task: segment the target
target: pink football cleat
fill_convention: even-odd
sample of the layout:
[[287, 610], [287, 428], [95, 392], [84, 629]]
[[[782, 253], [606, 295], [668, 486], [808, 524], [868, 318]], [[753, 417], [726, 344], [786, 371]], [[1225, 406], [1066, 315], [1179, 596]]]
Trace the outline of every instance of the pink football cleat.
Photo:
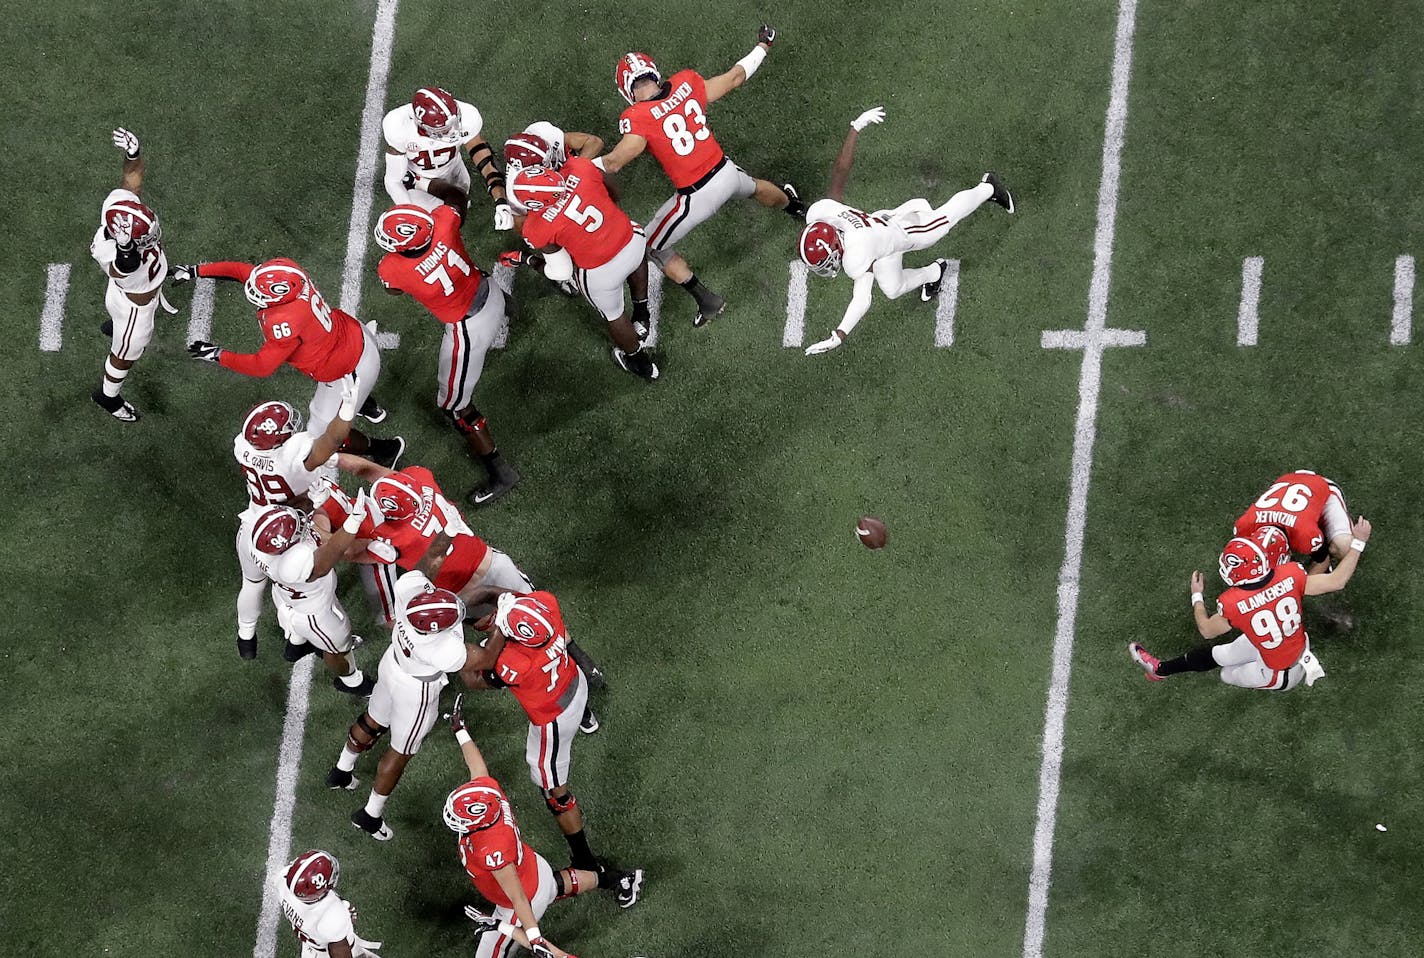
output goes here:
[[1158, 659], [1150, 653], [1138, 642], [1131, 642], [1128, 646], [1129, 653], [1134, 662], [1143, 668], [1147, 679], [1154, 682], [1162, 681], [1164, 677], [1157, 674], [1157, 669], [1160, 663]]

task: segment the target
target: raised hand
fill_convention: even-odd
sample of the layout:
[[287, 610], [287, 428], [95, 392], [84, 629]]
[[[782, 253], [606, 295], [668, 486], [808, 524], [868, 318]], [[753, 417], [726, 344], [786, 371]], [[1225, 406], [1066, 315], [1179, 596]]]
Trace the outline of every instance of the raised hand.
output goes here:
[[885, 110], [881, 107], [874, 107], [864, 112], [851, 122], [852, 129], [859, 132], [869, 125], [883, 123], [885, 116]]

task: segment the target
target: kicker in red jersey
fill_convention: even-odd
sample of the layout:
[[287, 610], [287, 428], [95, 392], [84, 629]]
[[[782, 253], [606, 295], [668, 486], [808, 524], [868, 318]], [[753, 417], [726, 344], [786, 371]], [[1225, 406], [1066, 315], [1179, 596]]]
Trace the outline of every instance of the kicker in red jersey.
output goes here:
[[1289, 562], [1278, 567], [1264, 584], [1230, 588], [1219, 597], [1219, 609], [1231, 625], [1245, 634], [1256, 647], [1267, 667], [1276, 670], [1286, 670], [1295, 665], [1307, 647], [1308, 637], [1303, 627], [1303, 605], [1307, 576], [1305, 568], [1297, 562]]
[[693, 186], [722, 161], [725, 155], [707, 123], [707, 98], [705, 79], [694, 70], [685, 69], [673, 75], [666, 83], [667, 95], [634, 103], [621, 114], [619, 129], [621, 134], [635, 134], [646, 139], [649, 148], [675, 187], [680, 188]]
[[409, 294], [443, 323], [456, 324], [470, 313], [479, 293], [484, 277], [467, 252], [460, 233], [461, 219], [458, 213], [447, 204], [430, 212], [435, 224], [434, 236], [426, 253], [417, 257], [388, 252], [378, 264], [378, 273], [384, 286]]
[[581, 157], [568, 159], [560, 171], [567, 188], [558, 201], [541, 212], [527, 216], [523, 228], [524, 238], [535, 250], [557, 245], [566, 250], [578, 268], [590, 270], [606, 264], [628, 245], [634, 234], [633, 223], [612, 198], [605, 185], [602, 171], [589, 160]]
[[1266, 525], [1277, 526], [1286, 532], [1292, 552], [1309, 556], [1319, 553], [1326, 545], [1322, 515], [1333, 493], [1328, 479], [1311, 472], [1299, 471], [1283, 475], [1275, 481], [1234, 524], [1234, 535], [1246, 537]]

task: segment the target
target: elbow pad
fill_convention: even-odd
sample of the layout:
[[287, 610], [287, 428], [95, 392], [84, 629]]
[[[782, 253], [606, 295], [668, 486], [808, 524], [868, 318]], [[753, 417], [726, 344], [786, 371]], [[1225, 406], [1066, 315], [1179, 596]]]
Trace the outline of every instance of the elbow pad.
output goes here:
[[543, 254], [545, 262], [544, 269], [544, 274], [550, 281], [561, 282], [572, 279], [574, 272], [574, 265], [567, 251], [560, 249], [554, 252]]
[[765, 60], [767, 50], [758, 44], [744, 57], [737, 61], [737, 65], [741, 66], [745, 72], [746, 79], [750, 79]]

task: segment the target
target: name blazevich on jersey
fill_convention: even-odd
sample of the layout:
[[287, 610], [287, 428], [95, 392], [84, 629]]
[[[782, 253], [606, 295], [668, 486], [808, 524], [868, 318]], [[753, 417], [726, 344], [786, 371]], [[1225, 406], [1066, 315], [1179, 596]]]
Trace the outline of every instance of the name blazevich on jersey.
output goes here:
[[685, 99], [691, 95], [692, 89], [690, 84], [684, 81], [666, 98], [651, 109], [651, 114], [654, 120], [660, 120], [680, 106]]
[[1294, 591], [1295, 587], [1295, 576], [1289, 576], [1279, 582], [1243, 600], [1237, 602], [1238, 611], [1243, 614], [1248, 613]]

